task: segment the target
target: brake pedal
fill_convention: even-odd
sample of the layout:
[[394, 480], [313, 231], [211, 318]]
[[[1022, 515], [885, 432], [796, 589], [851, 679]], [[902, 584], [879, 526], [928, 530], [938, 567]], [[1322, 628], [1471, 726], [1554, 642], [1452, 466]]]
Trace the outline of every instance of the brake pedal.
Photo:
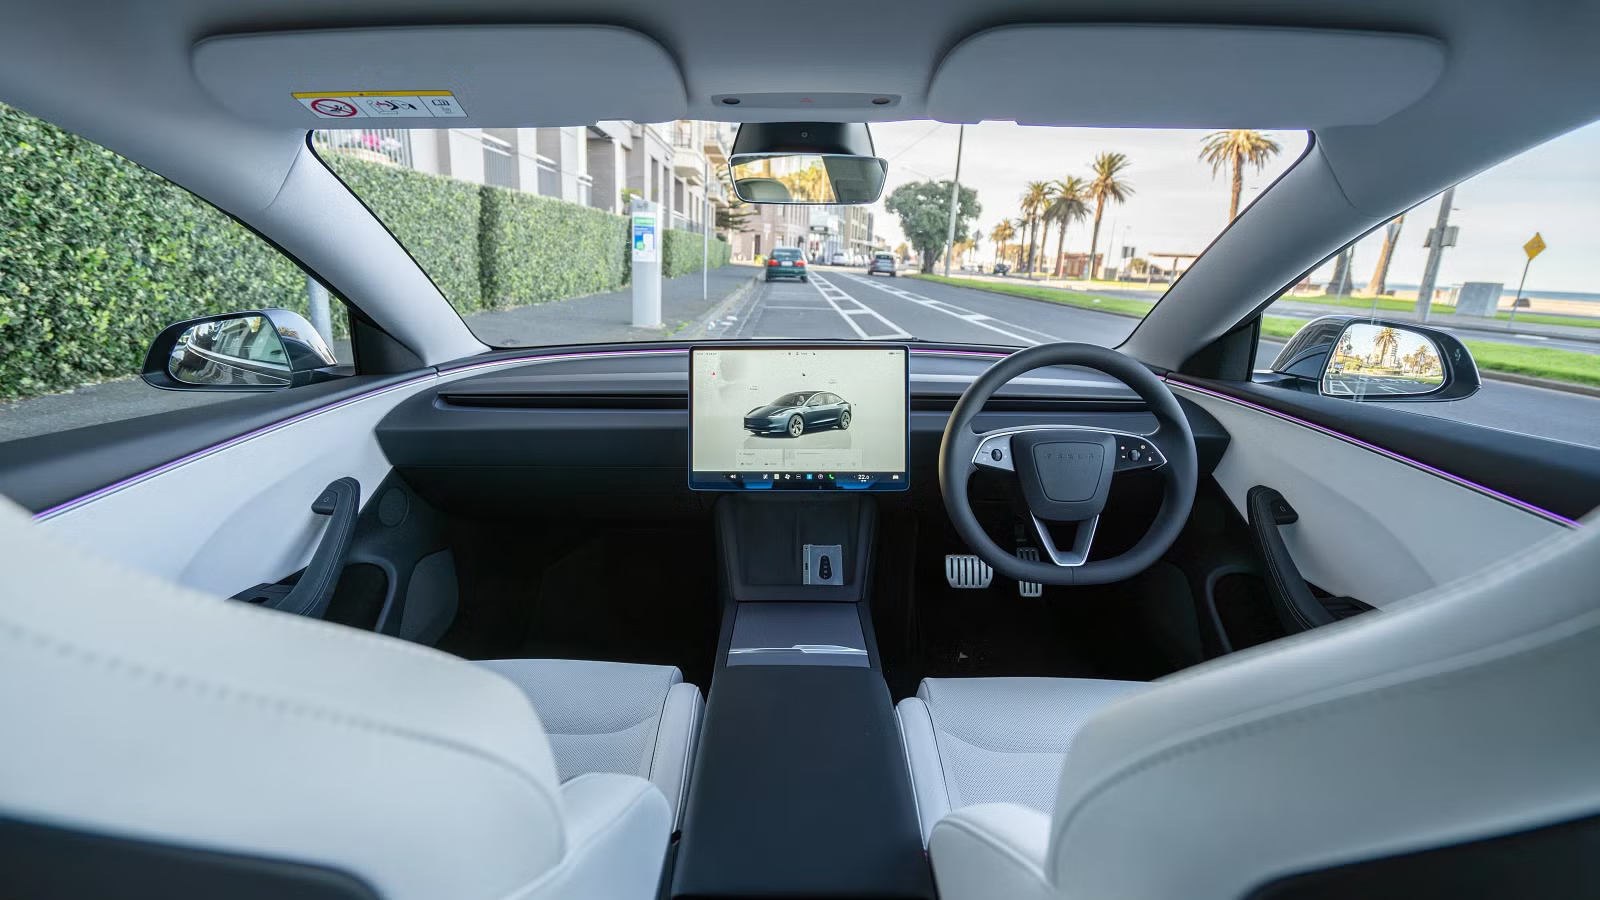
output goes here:
[[[1039, 583], [1018, 581], [1019, 596], [1026, 598], [1036, 598], [1042, 596], [1042, 589], [1043, 585]], [[1016, 548], [1016, 555], [1020, 560], [1035, 562], [1039, 561], [1038, 549], [1030, 546]]]
[[945, 557], [945, 574], [950, 587], [956, 589], [986, 589], [991, 585], [993, 578], [993, 569], [975, 555], [958, 555], [950, 554]]

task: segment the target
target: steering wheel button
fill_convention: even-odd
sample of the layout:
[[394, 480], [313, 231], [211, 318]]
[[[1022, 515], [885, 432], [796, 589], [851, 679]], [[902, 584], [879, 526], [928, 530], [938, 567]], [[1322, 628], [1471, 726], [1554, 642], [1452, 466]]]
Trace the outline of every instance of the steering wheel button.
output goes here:
[[997, 447], [992, 449], [990, 454], [992, 459], [997, 462], [1003, 460], [1004, 454], [1000, 448]]

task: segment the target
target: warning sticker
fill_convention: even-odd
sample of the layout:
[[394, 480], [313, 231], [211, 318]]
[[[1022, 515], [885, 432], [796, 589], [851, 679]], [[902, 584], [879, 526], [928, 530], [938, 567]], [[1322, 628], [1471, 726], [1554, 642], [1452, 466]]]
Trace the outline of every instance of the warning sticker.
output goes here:
[[467, 114], [451, 91], [337, 91], [333, 92], [296, 92], [291, 95], [315, 115], [323, 119], [381, 118], [434, 118], [465, 117]]

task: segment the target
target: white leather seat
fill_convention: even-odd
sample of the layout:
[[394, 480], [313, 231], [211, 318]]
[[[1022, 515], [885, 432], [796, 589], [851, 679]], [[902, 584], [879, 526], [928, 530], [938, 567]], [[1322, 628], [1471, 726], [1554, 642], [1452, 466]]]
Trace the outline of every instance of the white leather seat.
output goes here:
[[[0, 825], [34, 834], [67, 833], [130, 858], [124, 846], [166, 848], [137, 880], [146, 882], [197, 855], [237, 878], [279, 877], [278, 869], [308, 867], [357, 881], [384, 900], [580, 898], [654, 898], [672, 825], [671, 806], [656, 785], [639, 775], [600, 773], [614, 757], [592, 754], [588, 773], [562, 782], [557, 770], [577, 771], [582, 756], [559, 762], [524, 691], [486, 669], [419, 645], [209, 597], [109, 563], [45, 535], [13, 504], [0, 500], [0, 803]], [[626, 667], [608, 684], [629, 683], [630, 702], [689, 703], [671, 671]], [[511, 669], [555, 674], [536, 680], [536, 696], [559, 684], [599, 696], [589, 677], [608, 679], [598, 664], [540, 662]], [[98, 860], [75, 843], [71, 865], [43, 873], [43, 878], [88, 877]], [[635, 734], [634, 743], [658, 743], [669, 727], [663, 716], [651, 740]], [[7, 885], [27, 876], [8, 858]], [[650, 690], [628, 680], [648, 674]], [[552, 719], [570, 714], [558, 701]]]
[[1010, 802], [1049, 815], [1054, 805], [1062, 764], [1075, 736], [1089, 717], [1113, 701], [1148, 687], [1146, 683], [1083, 679], [1030, 678], [932, 678], [923, 680], [916, 696], [903, 700], [897, 707], [925, 842], [936, 822], [950, 811], [979, 803]]
[[559, 777], [564, 781], [589, 773], [614, 773], [638, 776], [653, 781], [667, 799], [675, 821], [684, 801], [704, 707], [703, 697], [696, 685], [685, 683], [677, 667], [561, 659], [509, 659], [481, 662], [482, 666], [509, 678], [530, 698], [552, 747]]
[[[1121, 690], [1112, 683], [1061, 682], [1050, 688], [1030, 680], [932, 681], [900, 710], [918, 798], [947, 796], [954, 808], [932, 826], [928, 846], [942, 900], [986, 897], [1033, 898], [1180, 897], [1197, 900], [1267, 896], [1578, 896], [1600, 891], [1600, 869], [1591, 850], [1600, 826], [1600, 709], [1593, 692], [1600, 679], [1600, 519], [1598, 512], [1576, 529], [1490, 570], [1387, 608], [1199, 666], [1140, 689]], [[1051, 809], [1035, 801], [1040, 779], [1015, 753], [1053, 750], [1070, 742]], [[1107, 695], [1119, 693], [1069, 737], [1077, 718]], [[979, 770], [1006, 765], [1013, 776]]]

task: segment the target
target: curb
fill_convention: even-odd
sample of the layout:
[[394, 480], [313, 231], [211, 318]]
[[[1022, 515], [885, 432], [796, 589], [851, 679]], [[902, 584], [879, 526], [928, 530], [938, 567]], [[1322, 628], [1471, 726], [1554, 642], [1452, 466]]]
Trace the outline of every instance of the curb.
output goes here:
[[[1480, 367], [1480, 374], [1483, 379], [1512, 383], [1560, 392], [1600, 398], [1600, 387], [1585, 384], [1565, 382], [1533, 376], [1484, 369]], [[1028, 300], [1103, 314], [1139, 319], [1144, 317], [1108, 310], [1099, 310], [1077, 304], [1060, 302], [985, 288], [962, 285], [946, 285], [1024, 300]], [[935, 284], [942, 284], [936, 281], [929, 281]], [[913, 275], [916, 280], [924, 280]], [[1299, 318], [1294, 315], [1287, 318]]]
[[1568, 393], [1600, 398], [1600, 386], [1566, 382], [1514, 373], [1480, 369], [1480, 374], [1484, 379], [1500, 381]]
[[[1096, 309], [1091, 306], [1085, 306], [1023, 295], [984, 287], [974, 287], [963, 285], [942, 285], [950, 287], [979, 291], [1021, 300], [1026, 300], [1043, 303], [1055, 306], [1065, 307], [1103, 314], [1143, 320], [1144, 316], [1110, 310]], [[906, 276], [919, 281], [928, 280], [914, 274]], [[942, 282], [929, 280], [932, 284], [943, 284]]]
[[671, 337], [675, 339], [696, 340], [705, 338], [710, 325], [718, 320], [744, 300], [757, 283], [761, 274], [759, 270], [746, 281], [736, 287], [721, 301], [696, 319], [692, 324]]

